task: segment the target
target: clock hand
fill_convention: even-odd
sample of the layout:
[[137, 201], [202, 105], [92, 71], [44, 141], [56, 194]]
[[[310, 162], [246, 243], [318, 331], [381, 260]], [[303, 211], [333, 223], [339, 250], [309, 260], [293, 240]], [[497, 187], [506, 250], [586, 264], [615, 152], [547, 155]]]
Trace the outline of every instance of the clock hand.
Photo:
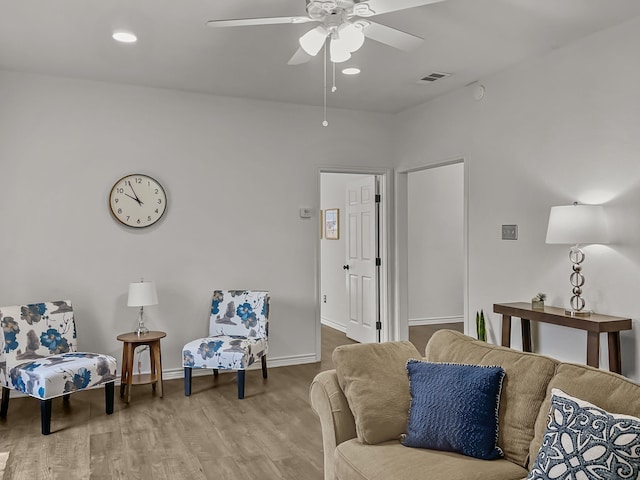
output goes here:
[[137, 202], [141, 205], [142, 203], [139, 199], [126, 193], [124, 193], [126, 197], [127, 196]]
[[135, 197], [130, 197], [137, 201], [140, 206], [144, 204], [143, 203], [138, 197], [135, 191], [132, 186], [130, 181], [129, 180], [128, 184], [133, 193]]

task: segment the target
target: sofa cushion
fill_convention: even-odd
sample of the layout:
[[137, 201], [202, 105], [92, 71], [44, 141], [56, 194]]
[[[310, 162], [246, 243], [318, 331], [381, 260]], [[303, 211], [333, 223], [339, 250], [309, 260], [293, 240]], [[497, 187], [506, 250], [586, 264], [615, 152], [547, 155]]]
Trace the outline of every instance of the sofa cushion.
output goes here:
[[640, 419], [626, 415], [611, 414], [590, 403], [568, 395], [556, 388], [552, 389], [551, 407], [541, 449], [526, 480], [548, 480], [564, 478], [582, 478], [586, 480], [621, 479], [637, 479], [640, 474]]
[[393, 479], [412, 480], [461, 480], [480, 479], [503, 480], [521, 480], [526, 477], [527, 471], [514, 463], [501, 459], [490, 461], [482, 460], [456, 453], [424, 449], [406, 448], [397, 441], [391, 441], [375, 445], [364, 445], [355, 438], [339, 445], [334, 453], [336, 477], [341, 480], [389, 480]]
[[500, 365], [506, 373], [503, 383], [499, 411], [500, 422], [498, 444], [504, 452], [504, 458], [512, 461], [523, 467], [527, 466], [530, 445], [534, 435], [534, 426], [542, 404], [547, 394], [546, 387], [554, 373], [558, 362], [552, 359], [531, 353], [525, 353], [487, 343], [451, 330], [440, 330], [433, 335], [426, 348], [426, 360], [434, 362], [446, 362], [485, 365]]
[[505, 371], [500, 367], [426, 362], [415, 360], [408, 360], [407, 367], [410, 382], [411, 404], [406, 435], [402, 443], [406, 446], [456, 452], [477, 458], [488, 460], [493, 460], [502, 456], [502, 450], [497, 446], [498, 432], [498, 410], [501, 387]]
[[569, 395], [593, 404], [608, 412], [622, 413], [636, 417], [640, 417], [640, 393], [640, 385], [634, 383], [621, 375], [583, 365], [567, 364], [563, 363], [558, 366], [556, 374], [550, 382], [548, 388], [549, 394], [541, 408], [535, 426], [535, 437], [531, 444], [531, 464], [536, 457], [541, 446], [548, 422], [548, 416], [550, 409], [552, 389], [557, 388]]
[[410, 403], [409, 383], [405, 367], [408, 359], [421, 357], [413, 344], [406, 341], [375, 344], [357, 344], [340, 346], [335, 349], [332, 357], [339, 383], [346, 397], [355, 420], [358, 439], [364, 444], [374, 444], [393, 439], [398, 439], [401, 434], [405, 433]]

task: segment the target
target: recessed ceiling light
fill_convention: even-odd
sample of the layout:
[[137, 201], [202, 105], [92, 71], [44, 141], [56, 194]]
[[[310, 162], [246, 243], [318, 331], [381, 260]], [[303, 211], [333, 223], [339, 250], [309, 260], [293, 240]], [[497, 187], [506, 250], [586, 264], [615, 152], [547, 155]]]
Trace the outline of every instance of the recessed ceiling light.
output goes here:
[[342, 73], [346, 75], [356, 75], [360, 73], [361, 71], [359, 68], [355, 67], [349, 67], [342, 70]]
[[117, 41], [119, 42], [126, 43], [134, 43], [138, 40], [137, 39], [136, 35], [130, 32], [122, 31], [117, 31], [113, 33], [112, 38]]

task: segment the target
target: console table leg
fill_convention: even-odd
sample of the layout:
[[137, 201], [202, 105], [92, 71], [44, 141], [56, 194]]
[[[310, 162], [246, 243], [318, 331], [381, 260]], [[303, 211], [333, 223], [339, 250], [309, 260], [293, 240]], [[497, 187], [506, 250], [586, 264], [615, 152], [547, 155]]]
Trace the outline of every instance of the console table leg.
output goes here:
[[522, 340], [523, 348], [522, 346], [524, 352], [533, 352], [532, 348], [531, 327], [530, 320], [522, 318], [521, 319]]
[[511, 329], [511, 315], [502, 314], [502, 346], [510, 347]]
[[620, 332], [618, 331], [616, 332], [609, 332], [608, 335], [609, 366], [609, 370], [613, 372], [621, 374], [621, 355]]
[[587, 365], [597, 368], [599, 368], [599, 352], [600, 334], [597, 332], [587, 331]]

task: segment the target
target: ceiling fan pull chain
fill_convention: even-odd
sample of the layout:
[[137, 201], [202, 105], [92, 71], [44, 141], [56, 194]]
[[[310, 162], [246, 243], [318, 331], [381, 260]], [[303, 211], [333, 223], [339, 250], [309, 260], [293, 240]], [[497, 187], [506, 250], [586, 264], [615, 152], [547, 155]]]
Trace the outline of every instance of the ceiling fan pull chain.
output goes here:
[[333, 83], [332, 87], [331, 92], [334, 93], [337, 91], [336, 82], [336, 75], [335, 77], [336, 71], [336, 65], [333, 61], [332, 63], [333, 71]]
[[325, 42], [324, 49], [324, 61], [323, 90], [324, 101], [323, 106], [323, 112], [324, 118], [322, 124], [324, 127], [328, 127], [328, 122], [326, 118], [327, 106], [327, 47]]

